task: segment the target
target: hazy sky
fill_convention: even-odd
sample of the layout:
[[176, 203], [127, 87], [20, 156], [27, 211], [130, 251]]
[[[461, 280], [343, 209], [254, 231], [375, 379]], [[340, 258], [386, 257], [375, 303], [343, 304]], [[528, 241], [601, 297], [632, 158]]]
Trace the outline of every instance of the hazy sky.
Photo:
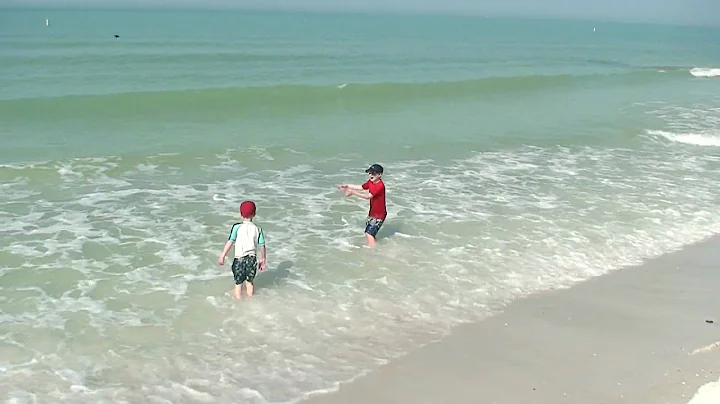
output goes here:
[[485, 15], [509, 15], [603, 19], [627, 21], [649, 21], [679, 23], [696, 23], [720, 26], [720, 0], [0, 0], [0, 5], [23, 6], [41, 5], [46, 6], [108, 6], [118, 8], [132, 6], [170, 6], [227, 7], [308, 10], [335, 11], [389, 11], [466, 13]]

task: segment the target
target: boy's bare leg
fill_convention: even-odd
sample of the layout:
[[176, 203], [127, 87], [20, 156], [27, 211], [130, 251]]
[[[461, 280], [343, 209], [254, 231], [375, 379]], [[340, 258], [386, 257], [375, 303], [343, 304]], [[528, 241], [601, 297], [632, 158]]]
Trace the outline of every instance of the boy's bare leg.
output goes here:
[[376, 244], [376, 240], [374, 236], [370, 235], [369, 233], [365, 233], [367, 240], [368, 246], [372, 247]]
[[242, 293], [242, 286], [241, 284], [239, 285], [235, 285], [233, 292], [234, 298], [237, 299], [241, 299]]
[[253, 283], [249, 282], [245, 282], [246, 288], [246, 292], [248, 296], [253, 296], [254, 291], [254, 287]]

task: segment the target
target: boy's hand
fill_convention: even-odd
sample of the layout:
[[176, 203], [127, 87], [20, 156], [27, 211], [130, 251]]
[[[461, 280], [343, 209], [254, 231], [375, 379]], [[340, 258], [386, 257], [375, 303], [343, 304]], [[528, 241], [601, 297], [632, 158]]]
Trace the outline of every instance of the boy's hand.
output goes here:
[[225, 258], [226, 257], [222, 256], [218, 258], [218, 265], [223, 266], [224, 264]]
[[348, 185], [342, 185], [338, 186], [338, 190], [339, 189], [343, 191], [347, 191], [348, 189]]
[[260, 259], [258, 263], [259, 264], [259, 268], [261, 272], [265, 271], [266, 265], [266, 263], [264, 259]]

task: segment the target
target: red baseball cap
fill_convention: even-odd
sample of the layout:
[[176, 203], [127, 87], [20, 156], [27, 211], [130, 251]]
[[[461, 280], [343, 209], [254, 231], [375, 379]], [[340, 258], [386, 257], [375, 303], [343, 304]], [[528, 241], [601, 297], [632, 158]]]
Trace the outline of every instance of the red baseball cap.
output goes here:
[[240, 212], [241, 216], [247, 218], [253, 216], [256, 212], [256, 206], [254, 202], [250, 201], [245, 201], [241, 203], [240, 208]]

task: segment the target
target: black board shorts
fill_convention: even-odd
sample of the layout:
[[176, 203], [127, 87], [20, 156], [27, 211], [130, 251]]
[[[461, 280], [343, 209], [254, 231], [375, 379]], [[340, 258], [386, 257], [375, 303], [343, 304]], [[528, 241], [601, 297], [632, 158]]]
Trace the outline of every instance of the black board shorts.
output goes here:
[[252, 283], [256, 275], [258, 265], [256, 255], [248, 255], [243, 257], [234, 259], [232, 265], [232, 271], [236, 286], [245, 282]]

